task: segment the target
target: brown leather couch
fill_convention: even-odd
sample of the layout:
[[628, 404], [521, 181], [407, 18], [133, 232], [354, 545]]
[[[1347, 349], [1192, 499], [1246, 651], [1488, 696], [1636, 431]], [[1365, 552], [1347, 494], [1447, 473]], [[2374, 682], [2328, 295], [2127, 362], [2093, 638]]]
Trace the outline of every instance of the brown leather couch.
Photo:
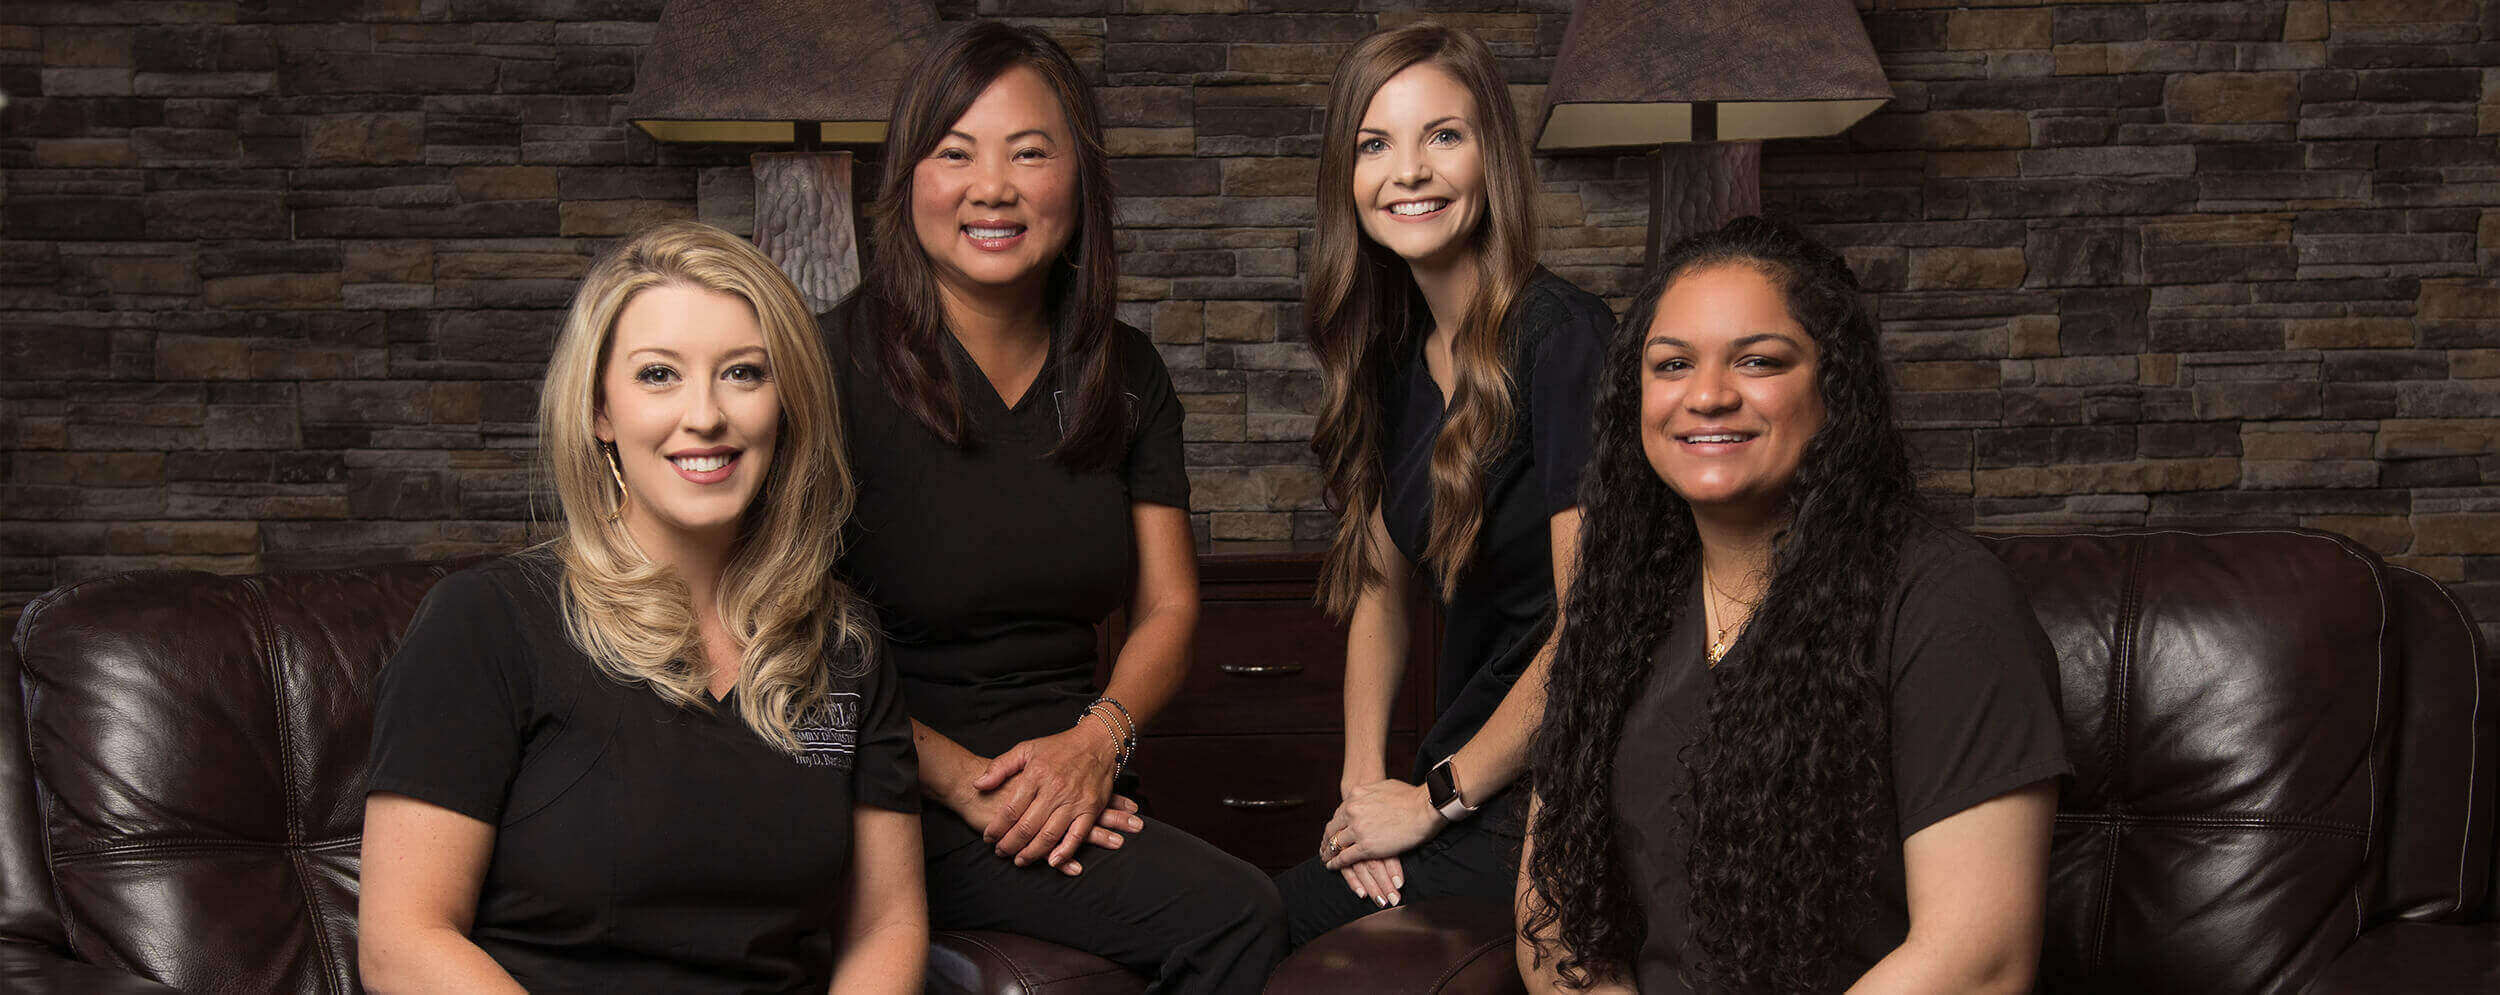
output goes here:
[[[2500, 993], [2500, 886], [2494, 860], [2500, 686], [2467, 611], [2438, 583], [2331, 534], [2289, 528], [2002, 537], [1987, 540], [2022, 584], [2059, 654], [2068, 749], [2078, 774], [2064, 784], [2052, 850], [2050, 904], [2039, 986], [2047, 992], [2363, 994]], [[1486, 943], [1507, 944], [1506, 923], [1480, 909], [1432, 905], [1375, 915], [1306, 945], [1269, 983], [1273, 993], [1500, 992], [1517, 986], [1480, 972]], [[1383, 986], [1381, 951], [1400, 949], [1442, 965]]]
[[[240, 577], [178, 571], [125, 574], [58, 589], [28, 606], [10, 650], [0, 650], [0, 684], [23, 690], [0, 700], [0, 907], [0, 992], [352, 993], [356, 991], [356, 882], [373, 682], [426, 590], [459, 562]], [[983, 933], [943, 933], [933, 941], [929, 990], [1002, 995], [1134, 995], [1144, 983], [1106, 961], [1027, 938]]]
[[[2024, 585], [2061, 655], [2070, 752], [2079, 771], [2060, 803], [2042, 989], [2063, 992], [2419, 992], [2500, 990], [2493, 850], [2498, 699], [2471, 620], [2442, 587], [2336, 536], [2295, 530], [2175, 531], [1992, 539]], [[413, 565], [233, 578], [193, 573], [135, 573], [64, 587], [29, 606], [0, 668], [24, 693], [0, 698], [0, 990], [86, 992], [354, 992], [354, 902], [371, 681], [426, 588], [453, 564]], [[1375, 915], [1304, 948], [1271, 981], [1275, 993], [1515, 991], [1500, 909], [1426, 906]], [[941, 935], [931, 960], [931, 990], [1035, 993], [1138, 992], [1139, 981], [1094, 959], [1012, 936]]]

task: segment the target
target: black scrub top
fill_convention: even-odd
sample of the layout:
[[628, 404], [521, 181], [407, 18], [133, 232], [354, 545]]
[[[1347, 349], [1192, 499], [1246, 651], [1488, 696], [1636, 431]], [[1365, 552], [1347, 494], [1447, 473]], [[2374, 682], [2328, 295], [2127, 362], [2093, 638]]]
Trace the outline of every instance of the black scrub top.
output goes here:
[[853, 805], [916, 813], [918, 798], [910, 731], [890, 668], [881, 662], [859, 678], [834, 680], [821, 720], [797, 730], [804, 748], [796, 757], [780, 752], [744, 725], [732, 700], [701, 709], [675, 707], [650, 690], [608, 678], [566, 636], [559, 599], [561, 563], [543, 549], [506, 557], [445, 577], [425, 597], [402, 644], [378, 678], [368, 791], [401, 794], [487, 822], [496, 832], [470, 939], [531, 992], [822, 992], [830, 982], [851, 854]]
[[[1540, 268], [1513, 304], [1509, 320], [1511, 398], [1515, 413], [1504, 450], [1488, 466], [1478, 547], [1445, 607], [1436, 678], [1436, 719], [1420, 747], [1414, 779], [1472, 739], [1532, 660], [1551, 630], [1555, 597], [1548, 521], [1555, 514], [1578, 506], [1577, 487], [1588, 458], [1592, 408], [1599, 370], [1615, 321], [1603, 300]], [[1421, 329], [1410, 334], [1403, 364], [1391, 372], [1384, 394], [1383, 521], [1396, 547], [1411, 563], [1424, 564], [1432, 507], [1431, 457], [1446, 416], [1442, 395], [1423, 361]], [[1437, 596], [1439, 579], [1425, 576]], [[1490, 799], [1470, 798], [1480, 808]]]
[[953, 335], [939, 336], [970, 425], [968, 447], [949, 444], [893, 401], [879, 373], [869, 306], [856, 295], [819, 319], [833, 360], [857, 497], [841, 563], [844, 574], [879, 610], [911, 716], [977, 754], [993, 757], [1021, 741], [1066, 731], [1096, 695], [1097, 624], [1125, 605], [1134, 579], [1133, 501], [1187, 508], [1188, 489], [1181, 444], [1181, 409], [1164, 364], [1144, 334], [1123, 324], [1116, 332], [1132, 429], [1125, 455], [1108, 468], [1072, 472], [1048, 455], [1059, 442], [1064, 383], [1056, 343], [1040, 374], [1014, 405], [1007, 405]]
[[[2015, 582], [1999, 559], [1964, 532], [1924, 526], [1904, 541], [1892, 595], [1877, 633], [1890, 676], [1890, 787], [1870, 817], [1892, 829], [1888, 851], [1878, 863], [1873, 905], [1837, 960], [1834, 990], [1851, 983], [1906, 939], [1908, 923], [1902, 841], [1929, 825], [2010, 790], [2069, 772], [2057, 703], [2055, 651]], [[1625, 720], [1613, 780], [1619, 846], [1647, 927], [1634, 972], [1643, 995], [1717, 991], [1692, 971], [1688, 824], [1689, 774], [1679, 755], [1704, 730], [1715, 671], [1705, 664], [1701, 584], [1687, 583], [1688, 598], [1654, 654], [1651, 675]], [[1717, 665], [1718, 671], [1745, 666], [1754, 640], [1749, 630]]]

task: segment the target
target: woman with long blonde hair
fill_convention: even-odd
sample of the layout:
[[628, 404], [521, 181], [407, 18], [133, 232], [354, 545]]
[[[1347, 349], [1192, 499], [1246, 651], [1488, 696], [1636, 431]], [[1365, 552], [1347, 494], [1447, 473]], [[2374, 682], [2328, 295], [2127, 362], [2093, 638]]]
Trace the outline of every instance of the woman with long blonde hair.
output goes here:
[[359, 913], [361, 981], [374, 990], [916, 991], [927, 951], [913, 752], [894, 677], [868, 611], [831, 570], [852, 497], [829, 361], [797, 292], [772, 262], [730, 232], [684, 221], [654, 228], [614, 248], [587, 275], [557, 340], [540, 401], [540, 459], [562, 517], [560, 535], [534, 548], [447, 576], [429, 593], [377, 689]]
[[[1522, 770], [1541, 708], [1539, 690], [1577, 540], [1577, 482], [1586, 457], [1590, 389], [1613, 320], [1603, 302], [1536, 265], [1535, 178], [1498, 64], [1478, 38], [1424, 21], [1375, 34], [1356, 45], [1337, 67], [1322, 131], [1314, 260], [1306, 285], [1306, 314], [1328, 387], [1315, 443], [1341, 523], [1321, 579], [1320, 600], [1348, 624], [1342, 802], [1317, 843], [1318, 856], [1278, 877], [1296, 944], [1364, 913], [1412, 898], [1447, 895], [1509, 896], [1524, 793], [1507, 789]], [[1436, 714], [1408, 781], [1388, 776], [1388, 724], [1408, 647], [1411, 575], [1444, 605]]]

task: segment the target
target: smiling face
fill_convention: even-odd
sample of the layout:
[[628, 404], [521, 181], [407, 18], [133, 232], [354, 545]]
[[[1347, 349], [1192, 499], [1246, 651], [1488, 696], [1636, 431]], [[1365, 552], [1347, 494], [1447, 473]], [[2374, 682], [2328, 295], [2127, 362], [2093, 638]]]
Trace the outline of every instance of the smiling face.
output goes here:
[[993, 293], [1006, 287], [1039, 291], [1050, 266], [1070, 240], [1076, 226], [1077, 154], [1068, 122], [1052, 89], [1037, 71], [1021, 64], [1000, 75], [951, 126], [933, 151], [915, 166], [911, 183], [912, 220], [918, 241], [932, 263], [942, 287], [960, 295]]
[[1418, 63], [1391, 76], [1374, 95], [1357, 128], [1353, 196], [1363, 233], [1412, 264], [1441, 264], [1471, 251], [1471, 238], [1485, 214], [1485, 174], [1478, 109], [1468, 90], [1452, 74], [1430, 63]]
[[649, 288], [635, 295], [620, 312], [599, 377], [602, 401], [593, 429], [600, 440], [614, 444], [628, 493], [623, 515], [628, 530], [650, 550], [672, 537], [719, 541], [731, 539], [772, 464], [781, 413], [765, 341], [753, 309], [738, 296], [673, 283]]
[[1776, 285], [1761, 270], [1746, 264], [1718, 264], [1678, 276], [1661, 297], [1642, 349], [1640, 433], [1647, 460], [1661, 479], [1700, 514], [1720, 511], [1757, 519], [1774, 514], [1797, 474], [1806, 444], [1826, 421], [1817, 381], [1818, 350], [1810, 335], [1790, 314]]

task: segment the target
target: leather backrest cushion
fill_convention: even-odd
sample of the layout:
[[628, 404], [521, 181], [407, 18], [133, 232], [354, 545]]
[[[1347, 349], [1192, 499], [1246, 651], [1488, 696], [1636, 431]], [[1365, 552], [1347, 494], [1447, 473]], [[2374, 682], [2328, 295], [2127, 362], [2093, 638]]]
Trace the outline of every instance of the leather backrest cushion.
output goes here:
[[2404, 660], [2395, 775], [2390, 787], [2387, 857], [2372, 908], [2374, 918], [2401, 918], [2418, 921], [2464, 921], [2479, 917], [2490, 892], [2494, 821], [2495, 724], [2500, 722], [2500, 702], [2489, 700], [2490, 684], [2475, 622], [2460, 601], [2432, 579], [2411, 569], [2389, 568]]
[[2064, 788], [2052, 849], [2049, 921], [2041, 964], [2048, 990], [2216, 993], [2296, 991], [2356, 935], [2372, 880], [2366, 872], [2390, 771], [2395, 657], [2378, 558], [2338, 536], [2298, 530], [2011, 537], [1991, 541], [2021, 583], [2060, 657], [2062, 707], [2076, 776]]
[[426, 590], [454, 565], [412, 564], [330, 572], [233, 577], [167, 572], [128, 574], [72, 586], [30, 604], [19, 629], [30, 745], [64, 924], [72, 947], [84, 959], [132, 970], [187, 990], [354, 992], [355, 881], [373, 684]]
[[0, 646], [0, 943], [32, 944], [55, 950], [66, 950], [67, 942], [52, 891], [33, 773], [24, 745], [25, 735], [18, 657], [12, 644]]

